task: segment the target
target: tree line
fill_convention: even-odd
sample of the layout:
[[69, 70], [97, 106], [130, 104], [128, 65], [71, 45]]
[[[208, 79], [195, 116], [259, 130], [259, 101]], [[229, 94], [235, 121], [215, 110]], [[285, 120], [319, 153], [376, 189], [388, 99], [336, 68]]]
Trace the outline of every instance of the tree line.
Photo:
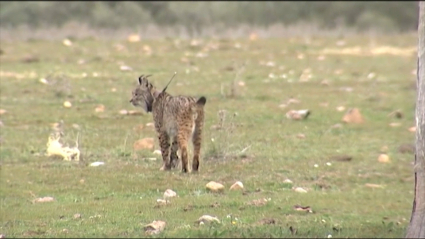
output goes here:
[[57, 2], [53, 1], [41, 2], [30, 1], [22, 2], [1, 1], [0, 6], [0, 26], [10, 28], [25, 25], [33, 28], [50, 27], [60, 27], [71, 22], [82, 23], [94, 28], [105, 28], [114, 29], [126, 27], [135, 27], [147, 24], [155, 24], [159, 26], [172, 26], [177, 25], [187, 27], [196, 31], [206, 26], [231, 27], [236, 27], [243, 24], [258, 27], [267, 27], [274, 24], [289, 25], [299, 23], [312, 23], [324, 29], [330, 29], [338, 27], [349, 27], [361, 30], [375, 29], [385, 31], [396, 31], [400, 32], [416, 30], [418, 19], [418, 2], [408, 1], [394, 2], [390, 1], [382, 2], [354, 1], [308, 2], [296, 2], [292, 1], [286, 2], [273, 1], [267, 2], [242, 2], [238, 1], [226, 2], [179, 2], [149, 1], [131, 2], [115, 1]]

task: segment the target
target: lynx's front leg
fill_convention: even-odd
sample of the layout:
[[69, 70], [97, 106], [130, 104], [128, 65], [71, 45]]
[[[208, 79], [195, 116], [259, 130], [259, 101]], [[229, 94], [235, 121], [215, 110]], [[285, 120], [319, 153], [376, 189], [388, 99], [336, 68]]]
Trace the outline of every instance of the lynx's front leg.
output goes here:
[[169, 144], [170, 139], [167, 133], [165, 132], [161, 132], [159, 135], [159, 144], [160, 144], [163, 161], [163, 166], [159, 169], [162, 170], [171, 170], [171, 165], [169, 156], [170, 150], [170, 142]]

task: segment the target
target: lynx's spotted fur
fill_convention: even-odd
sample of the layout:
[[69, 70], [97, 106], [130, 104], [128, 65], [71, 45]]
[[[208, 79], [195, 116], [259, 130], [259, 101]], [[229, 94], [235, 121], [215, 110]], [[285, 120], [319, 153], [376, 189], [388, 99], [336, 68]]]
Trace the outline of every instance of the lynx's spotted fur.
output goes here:
[[[167, 93], [165, 88], [162, 92], [155, 89], [155, 87], [148, 81], [147, 76], [143, 75], [139, 77], [139, 85], [133, 90], [130, 102], [135, 106], [141, 107], [147, 112], [152, 112], [156, 131], [157, 131], [163, 160], [163, 165], [160, 170], [168, 170], [178, 165], [179, 159], [177, 153], [179, 149], [182, 163], [182, 172], [188, 172], [188, 140], [192, 138], [194, 153], [192, 163], [192, 171], [198, 171], [199, 167], [200, 153], [202, 137], [202, 132], [204, 121], [204, 106], [206, 102], [206, 98], [202, 96], [198, 99], [188, 96], [173, 96]], [[172, 144], [170, 146], [170, 139]]]

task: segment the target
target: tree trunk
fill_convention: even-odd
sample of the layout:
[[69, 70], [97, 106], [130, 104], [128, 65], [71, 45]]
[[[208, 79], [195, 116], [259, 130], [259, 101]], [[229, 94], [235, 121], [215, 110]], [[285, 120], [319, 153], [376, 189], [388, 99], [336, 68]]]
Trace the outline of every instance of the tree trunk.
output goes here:
[[410, 224], [407, 230], [406, 238], [425, 238], [425, 2], [420, 1], [419, 6], [418, 42], [417, 87], [416, 116], [416, 148], [414, 169], [415, 175], [415, 190], [412, 213], [411, 217]]

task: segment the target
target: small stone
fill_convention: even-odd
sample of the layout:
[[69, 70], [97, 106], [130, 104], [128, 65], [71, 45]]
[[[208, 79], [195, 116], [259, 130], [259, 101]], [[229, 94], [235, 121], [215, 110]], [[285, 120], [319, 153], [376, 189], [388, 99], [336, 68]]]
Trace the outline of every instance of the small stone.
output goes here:
[[221, 223], [219, 219], [217, 217], [208, 215], [204, 215], [200, 217], [197, 221], [197, 223], [202, 224], [210, 223], [214, 222], [217, 223]]
[[235, 182], [232, 186], [231, 184], [230, 190], [240, 190], [244, 188], [243, 183], [239, 181]]
[[224, 190], [224, 185], [222, 185], [222, 184], [212, 181], [206, 184], [207, 191], [208, 190], [214, 192], [219, 192]]
[[140, 36], [137, 34], [133, 34], [129, 35], [127, 40], [130, 42], [139, 42], [140, 40]]
[[64, 39], [63, 41], [63, 45], [67, 46], [71, 46], [72, 44], [72, 42], [68, 39]]
[[104, 162], [94, 162], [92, 163], [88, 166], [96, 167], [102, 165], [104, 165]]
[[95, 108], [95, 112], [104, 112], [105, 108], [105, 106], [101, 104], [99, 105]]
[[388, 155], [384, 154], [380, 154], [378, 158], [378, 161], [381, 163], [389, 163], [390, 161], [390, 159]]
[[145, 231], [148, 235], [157, 234], [161, 232], [165, 229], [166, 223], [167, 222], [161, 221], [153, 221], [153, 222], [145, 226], [144, 229]]
[[291, 110], [286, 113], [286, 117], [289, 119], [296, 120], [300, 120], [305, 119], [310, 115], [310, 111], [307, 109], [303, 110]]
[[75, 213], [73, 217], [75, 218], [73, 219], [80, 219], [81, 218], [81, 214], [77, 213], [76, 214]]
[[164, 192], [163, 197], [165, 198], [169, 198], [178, 196], [177, 195], [177, 193], [170, 189], [168, 189]]
[[345, 109], [345, 107], [343, 106], [340, 106], [336, 107], [336, 110], [340, 112], [344, 111]]
[[411, 126], [408, 130], [411, 132], [416, 132], [416, 128], [414, 125], [412, 128]]
[[293, 190], [296, 192], [303, 193], [307, 193], [307, 190], [301, 187], [295, 187]]
[[343, 116], [342, 121], [345, 123], [350, 123], [359, 124], [364, 122], [364, 120], [359, 110], [360, 109], [354, 108], [353, 109], [349, 109], [345, 115]]
[[168, 201], [163, 199], [157, 199], [157, 204], [160, 205], [164, 205], [168, 204]]
[[67, 101], [66, 100], [63, 104], [64, 107], [68, 108], [72, 107], [72, 106], [71, 102]]
[[123, 115], [127, 115], [128, 113], [128, 111], [124, 109], [122, 110], [121, 111], [120, 109], [119, 114]]
[[52, 197], [46, 196], [48, 197], [38, 198], [33, 201], [39, 203], [46, 202], [52, 202], [56, 200]]
[[289, 179], [286, 179], [282, 182], [286, 183], [291, 184], [293, 183], [293, 181]]

